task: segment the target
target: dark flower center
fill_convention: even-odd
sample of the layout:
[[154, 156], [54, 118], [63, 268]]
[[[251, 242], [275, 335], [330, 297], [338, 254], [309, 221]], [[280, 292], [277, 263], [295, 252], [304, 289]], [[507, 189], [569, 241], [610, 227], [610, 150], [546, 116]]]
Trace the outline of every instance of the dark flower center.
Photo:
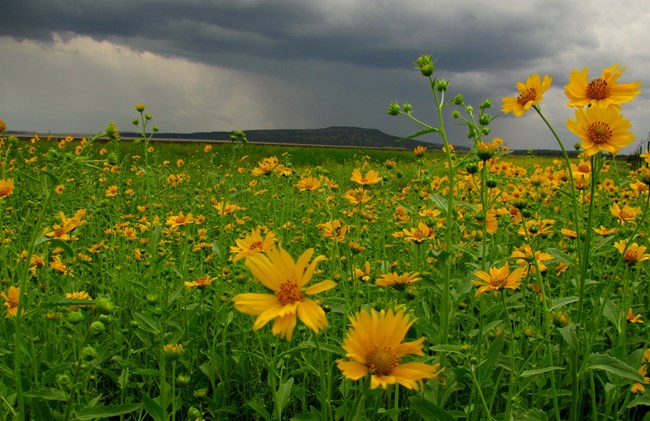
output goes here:
[[285, 306], [300, 301], [305, 297], [303, 293], [295, 282], [287, 280], [280, 287], [276, 294], [281, 305]]
[[587, 131], [589, 137], [591, 141], [597, 144], [602, 144], [608, 142], [612, 136], [612, 131], [608, 123], [598, 121], [593, 123], [588, 126]]
[[610, 89], [606, 81], [602, 80], [600, 77], [589, 82], [586, 89], [586, 94], [587, 98], [596, 100], [600, 100], [604, 99], [608, 97], [610, 93]]
[[520, 93], [517, 99], [518, 104], [522, 106], [525, 106], [528, 102], [533, 101], [535, 100], [537, 96], [537, 92], [535, 88], [529, 88], [524, 91]]
[[366, 357], [367, 366], [372, 374], [382, 376], [389, 375], [398, 364], [398, 360], [394, 354], [389, 348], [385, 347], [384, 349], [376, 349], [370, 352]]

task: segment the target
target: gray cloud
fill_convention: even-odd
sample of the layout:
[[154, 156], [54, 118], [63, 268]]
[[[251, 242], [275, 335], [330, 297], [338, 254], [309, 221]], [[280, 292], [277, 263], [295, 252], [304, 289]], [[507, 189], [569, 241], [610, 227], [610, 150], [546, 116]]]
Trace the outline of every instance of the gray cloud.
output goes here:
[[[413, 102], [419, 115], [431, 116], [432, 100], [425, 81], [411, 68], [415, 58], [425, 52], [437, 58], [437, 76], [452, 80], [452, 92], [463, 92], [469, 102], [477, 103], [487, 97], [493, 98], [494, 113], [498, 113], [501, 97], [515, 94], [514, 83], [533, 73], [547, 73], [554, 77], [554, 86], [545, 99], [545, 108], [561, 127], [571, 112], [565, 109], [562, 89], [572, 68], [588, 66], [594, 76], [615, 62], [629, 67], [623, 78], [650, 83], [646, 71], [650, 54], [637, 48], [650, 34], [644, 23], [650, 16], [635, 0], [623, 0], [616, 9], [625, 26], [610, 21], [607, 1], [434, 1], [336, 0], [324, 2], [293, 0], [173, 0], [159, 1], [137, 0], [6, 0], [3, 6], [3, 23], [0, 27], [0, 53], [4, 53], [0, 84], [4, 98], [13, 98], [12, 106], [0, 104], [1, 116], [10, 116], [25, 129], [82, 130], [104, 117], [130, 120], [123, 108], [146, 99], [165, 122], [160, 125], [170, 131], [227, 130], [237, 128], [325, 127], [332, 124], [376, 127], [399, 136], [418, 129], [409, 122], [384, 116], [390, 100]], [[544, 129], [528, 119], [499, 118], [495, 123], [495, 135], [517, 137], [510, 142], [514, 147], [555, 146]], [[646, 100], [625, 109], [636, 125], [637, 137], [644, 137], [650, 127], [644, 115]], [[89, 94], [103, 98], [70, 116], [54, 105], [66, 98], [73, 108], [77, 101], [88, 101]], [[465, 130], [450, 123], [460, 144]], [[40, 89], [42, 106], [34, 106]], [[26, 110], [36, 121], [27, 123]], [[76, 92], [81, 85], [86, 95]]]

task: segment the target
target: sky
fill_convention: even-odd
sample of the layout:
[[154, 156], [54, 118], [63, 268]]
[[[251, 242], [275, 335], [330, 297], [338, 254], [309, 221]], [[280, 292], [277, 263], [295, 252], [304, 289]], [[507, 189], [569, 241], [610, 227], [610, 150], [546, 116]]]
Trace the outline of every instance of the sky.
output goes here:
[[[494, 119], [489, 137], [502, 137], [511, 149], [557, 149], [559, 145], [534, 111], [519, 118], [501, 113], [501, 98], [518, 94], [514, 84], [533, 74], [550, 75], [554, 81], [540, 106], [569, 149], [579, 140], [565, 128], [575, 112], [567, 107], [564, 87], [572, 70], [589, 68], [589, 79], [600, 77], [602, 69], [618, 64], [627, 68], [618, 82], [642, 82], [641, 95], [621, 108], [626, 118], [631, 121], [636, 143], [622, 151], [629, 153], [650, 133], [650, 71], [650, 25], [650, 7], [637, 0], [527, 0], [400, 0], [3, 0], [0, 34], [0, 115], [10, 130], [65, 134], [90, 134], [100, 132], [113, 120], [121, 131], [133, 131], [134, 104], [144, 103], [162, 132], [179, 132], [321, 128], [333, 126], [376, 128], [394, 136], [406, 136], [422, 128], [407, 118], [388, 116], [386, 110], [391, 101], [412, 103], [415, 117], [436, 127], [435, 103], [427, 80], [414, 67], [415, 58], [426, 53], [436, 60], [434, 77], [451, 81], [446, 100], [460, 93], [476, 108], [486, 98], [492, 99]], [[444, 120], [453, 144], [469, 146], [465, 128], [447, 116]], [[434, 134], [425, 140], [440, 141]]]

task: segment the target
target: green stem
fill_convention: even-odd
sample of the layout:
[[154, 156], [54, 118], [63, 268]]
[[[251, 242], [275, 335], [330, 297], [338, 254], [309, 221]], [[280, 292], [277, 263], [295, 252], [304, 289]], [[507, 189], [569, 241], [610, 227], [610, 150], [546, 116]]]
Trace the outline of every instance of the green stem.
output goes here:
[[334, 418], [331, 412], [330, 399], [330, 393], [329, 380], [331, 376], [325, 371], [325, 365], [317, 334], [311, 330], [318, 356], [320, 388], [321, 414], [321, 419], [326, 421]]

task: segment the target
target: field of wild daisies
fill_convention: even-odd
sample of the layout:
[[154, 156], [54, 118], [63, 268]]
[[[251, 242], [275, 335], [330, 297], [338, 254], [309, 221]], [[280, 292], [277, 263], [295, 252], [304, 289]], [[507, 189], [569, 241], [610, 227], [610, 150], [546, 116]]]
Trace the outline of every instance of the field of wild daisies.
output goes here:
[[[249, 145], [244, 132], [233, 131], [230, 144], [176, 144], [155, 142], [156, 122], [141, 103], [135, 106], [134, 122], [142, 136], [135, 141], [122, 141], [113, 123], [92, 139], [0, 137], [0, 297], [4, 306], [0, 334], [0, 408], [1, 419], [88, 420], [105, 418], [131, 420], [521, 420], [648, 419], [650, 349], [648, 267], [648, 215], [650, 175], [648, 152], [636, 169], [614, 156], [635, 140], [623, 105], [639, 94], [640, 84], [618, 82], [624, 71], [615, 65], [590, 80], [587, 69], [573, 71], [565, 91], [576, 116], [567, 122], [548, 122], [542, 111], [544, 92], [552, 85], [551, 77], [535, 75], [517, 84], [517, 96], [503, 99], [502, 113], [537, 113], [563, 151], [556, 158], [509, 156], [500, 135], [490, 134], [489, 122], [497, 113], [488, 99], [474, 109], [459, 95], [450, 95], [450, 81], [435, 79], [432, 57], [422, 55], [415, 64], [431, 88], [436, 123], [430, 125], [415, 117], [411, 104], [390, 104], [387, 114], [411, 119], [420, 133], [438, 133], [445, 146], [440, 153], [419, 147], [412, 151], [330, 150]], [[466, 125], [473, 147], [468, 154], [455, 153], [441, 119], [449, 114]], [[566, 124], [575, 137], [561, 140], [552, 125]], [[581, 154], [569, 158], [563, 142], [573, 145]]]

